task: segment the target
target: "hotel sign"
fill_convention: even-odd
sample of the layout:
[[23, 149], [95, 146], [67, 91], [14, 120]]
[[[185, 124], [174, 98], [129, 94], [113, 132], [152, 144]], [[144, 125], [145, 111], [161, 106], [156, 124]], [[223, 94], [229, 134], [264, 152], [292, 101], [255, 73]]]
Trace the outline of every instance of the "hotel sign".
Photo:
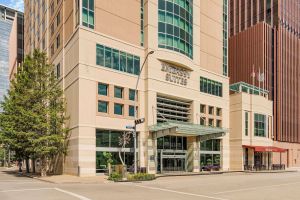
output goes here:
[[165, 72], [165, 79], [166, 81], [181, 85], [186, 86], [187, 84], [187, 82], [190, 77], [190, 71], [186, 70], [188, 69], [181, 68], [167, 64], [168, 63], [162, 63], [162, 66], [161, 71]]

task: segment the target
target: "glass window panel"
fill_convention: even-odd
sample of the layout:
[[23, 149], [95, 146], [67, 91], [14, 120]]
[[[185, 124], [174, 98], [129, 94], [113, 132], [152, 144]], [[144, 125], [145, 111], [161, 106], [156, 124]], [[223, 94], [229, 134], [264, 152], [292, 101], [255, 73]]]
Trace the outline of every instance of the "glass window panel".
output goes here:
[[123, 106], [124, 105], [115, 103], [114, 106], [114, 114], [119, 115], [123, 115]]
[[108, 102], [102, 101], [98, 101], [98, 112], [104, 113], [108, 113]]
[[129, 100], [134, 101], [135, 101], [135, 90], [131, 89], [129, 89]]
[[82, 0], [82, 5], [84, 8], [88, 8], [88, 1], [90, 0]]
[[134, 74], [139, 75], [140, 71], [140, 58], [136, 56], [134, 58]]
[[113, 61], [112, 67], [113, 65], [113, 69], [120, 70], [119, 57], [119, 51], [117, 50], [113, 50], [113, 60], [112, 63]]
[[94, 12], [93, 11], [89, 11], [89, 22], [88, 22], [90, 26], [92, 26], [93, 28], [94, 24]]
[[93, 11], [94, 11], [94, 0], [89, 0], [89, 9]]
[[121, 135], [121, 132], [115, 131], [111, 131], [110, 138], [110, 147], [120, 147], [119, 143], [119, 139]]
[[133, 74], [134, 72], [133, 60], [133, 56], [128, 54], [127, 55], [127, 72]]
[[109, 131], [105, 131], [97, 130], [96, 135], [96, 147], [109, 147]]
[[96, 52], [96, 64], [99, 65], [104, 66], [104, 47], [99, 45], [97, 45]]
[[88, 10], [84, 8], [83, 9], [82, 16], [82, 20], [84, 23], [88, 23]]
[[134, 117], [134, 111], [135, 113], [134, 109], [134, 106], [130, 105], [129, 108], [129, 116]]
[[112, 62], [112, 54], [111, 50], [113, 49], [106, 47], [105, 48], [105, 66], [111, 68]]
[[114, 90], [114, 97], [119, 98], [123, 98], [123, 88], [119, 87], [115, 87]]
[[124, 72], [128, 71], [127, 70], [127, 66], [126, 68], [127, 63], [126, 54], [127, 53], [121, 52], [120, 57], [120, 70]]
[[108, 94], [108, 85], [106, 84], [99, 83], [98, 86], [98, 94], [101, 95], [107, 96]]
[[170, 149], [170, 144], [171, 140], [170, 142], [170, 136], [165, 136], [164, 139], [164, 149]]

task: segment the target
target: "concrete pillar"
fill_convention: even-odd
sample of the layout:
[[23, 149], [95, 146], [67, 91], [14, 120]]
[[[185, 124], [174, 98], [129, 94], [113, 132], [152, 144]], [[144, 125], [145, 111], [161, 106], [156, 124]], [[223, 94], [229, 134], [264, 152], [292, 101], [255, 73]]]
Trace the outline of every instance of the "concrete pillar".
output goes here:
[[157, 142], [156, 137], [154, 133], [150, 133], [147, 142], [147, 169], [148, 173], [153, 174], [157, 173], [156, 172], [157, 156]]
[[187, 137], [187, 171], [190, 172], [199, 172], [200, 170], [200, 160], [199, 149], [200, 151], [199, 144], [199, 140], [195, 137]]

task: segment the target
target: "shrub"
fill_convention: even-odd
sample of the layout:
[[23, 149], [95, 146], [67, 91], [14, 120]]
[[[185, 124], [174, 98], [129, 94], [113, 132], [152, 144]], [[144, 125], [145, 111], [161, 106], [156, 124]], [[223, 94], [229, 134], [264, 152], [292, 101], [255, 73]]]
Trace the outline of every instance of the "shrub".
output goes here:
[[136, 174], [130, 174], [127, 176], [127, 180], [130, 181], [142, 181], [151, 180], [155, 179], [155, 175], [153, 174], [142, 173], [138, 173]]
[[117, 181], [121, 180], [122, 179], [122, 175], [118, 173], [114, 172], [112, 173], [111, 174], [108, 178], [108, 180]]

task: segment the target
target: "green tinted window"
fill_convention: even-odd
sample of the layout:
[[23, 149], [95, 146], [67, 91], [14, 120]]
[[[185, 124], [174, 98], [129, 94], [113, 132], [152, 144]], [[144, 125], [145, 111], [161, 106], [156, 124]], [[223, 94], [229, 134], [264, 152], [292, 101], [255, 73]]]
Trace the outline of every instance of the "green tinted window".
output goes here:
[[101, 95], [107, 96], [108, 94], [108, 85], [106, 84], [99, 83], [98, 86], [98, 94]]
[[123, 98], [123, 88], [119, 87], [115, 87], [114, 90], [114, 97], [119, 98]]
[[134, 101], [135, 101], [135, 90], [131, 89], [129, 89], [129, 100]]
[[140, 58], [131, 54], [117, 50], [112, 48], [97, 44], [96, 49], [96, 64], [102, 66], [116, 70], [126, 72], [132, 74], [138, 75], [140, 72]]
[[129, 108], [129, 116], [135, 117], [134, 116], [134, 112], [135, 114], [134, 108], [135, 107], [130, 105]]
[[207, 93], [213, 95], [222, 97], [222, 83], [212, 80], [202, 77], [200, 77], [200, 91], [204, 93]]
[[124, 105], [115, 103], [114, 106], [114, 114], [119, 115], [123, 115], [123, 106]]
[[82, 3], [82, 22], [83, 26], [84, 26], [94, 29], [94, 0], [83, 0]]
[[164, 0], [158, 0], [158, 47], [168, 49], [179, 52], [191, 58], [193, 57], [193, 36], [192, 38], [193, 32], [193, 0], [168, 1]]
[[107, 113], [108, 113], [108, 102], [102, 101], [98, 101], [98, 112]]
[[254, 116], [254, 135], [260, 137], [266, 137], [266, 116], [264, 115], [255, 113]]

